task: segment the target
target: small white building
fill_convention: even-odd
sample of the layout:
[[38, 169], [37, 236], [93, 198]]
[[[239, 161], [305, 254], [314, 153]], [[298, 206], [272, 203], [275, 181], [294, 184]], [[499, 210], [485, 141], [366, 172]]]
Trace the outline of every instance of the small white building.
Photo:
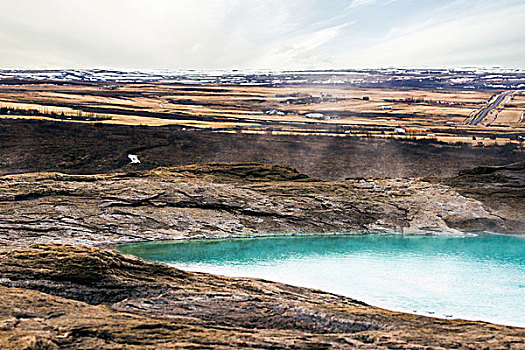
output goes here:
[[405, 129], [401, 127], [397, 127], [394, 129], [394, 133], [399, 134], [406, 134], [406, 129]]
[[268, 110], [264, 112], [265, 114], [270, 115], [276, 115], [283, 116], [287, 114], [285, 112], [273, 109], [272, 110]]
[[325, 118], [324, 114], [320, 113], [309, 113], [305, 115], [306, 118], [315, 119], [324, 120]]

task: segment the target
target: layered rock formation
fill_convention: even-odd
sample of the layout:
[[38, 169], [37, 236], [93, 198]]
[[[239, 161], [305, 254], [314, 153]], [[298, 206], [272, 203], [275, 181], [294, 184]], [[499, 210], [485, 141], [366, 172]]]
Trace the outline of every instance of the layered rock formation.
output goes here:
[[304, 175], [291, 168], [256, 164], [209, 164], [116, 174], [76, 176], [57, 173], [34, 173], [0, 177], [0, 349], [231, 348], [323, 348], [416, 349], [466, 348], [519, 349], [525, 347], [525, 329], [458, 320], [443, 320], [386, 311], [346, 298], [318, 291], [259, 280], [227, 278], [181, 271], [107, 250], [118, 243], [148, 240], [235, 236], [282, 233], [338, 232], [402, 232], [411, 233], [476, 231], [483, 230], [524, 234], [525, 164], [473, 169], [446, 180], [365, 178], [334, 182], [324, 182]]
[[336, 182], [325, 182], [310, 178], [291, 168], [256, 164], [214, 164], [167, 168], [119, 174], [75, 176], [56, 173], [35, 173], [0, 177], [0, 243], [3, 248], [46, 242], [93, 244], [110, 244], [136, 241], [283, 233], [362, 232], [397, 232], [410, 233], [480, 231], [515, 233], [525, 233], [524, 201], [525, 195], [525, 172], [523, 163], [508, 167], [486, 168], [491, 170], [467, 172], [454, 178], [442, 180], [417, 178], [413, 179], [365, 178]]
[[466, 348], [521, 349], [525, 344], [525, 329], [458, 320], [444, 320], [392, 312], [368, 306], [350, 299], [323, 292], [259, 280], [219, 277], [206, 274], [188, 273], [164, 266], [145, 262], [136, 258], [92, 247], [55, 244], [41, 244], [0, 253], [0, 349], [85, 349], [248, 348], [275, 349], [279, 348], [312, 349], [344, 348], [385, 349], [425, 349]]

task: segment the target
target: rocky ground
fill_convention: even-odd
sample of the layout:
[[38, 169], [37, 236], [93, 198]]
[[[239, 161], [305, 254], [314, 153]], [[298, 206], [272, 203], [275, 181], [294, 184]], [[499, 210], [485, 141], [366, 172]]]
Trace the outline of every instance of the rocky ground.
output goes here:
[[4, 176], [0, 178], [0, 242], [3, 248], [28, 245], [32, 243], [55, 242], [91, 245], [137, 241], [284, 233], [365, 232], [398, 232], [409, 233], [485, 231], [520, 233], [525, 231], [524, 203], [525, 193], [525, 162], [511, 166], [482, 168], [446, 180], [426, 179], [395, 179], [373, 178], [351, 179], [339, 182], [325, 182], [310, 178], [291, 168], [256, 164], [209, 164], [116, 174], [75, 176], [56, 173], [40, 173]]
[[228, 278], [196, 273], [189, 273], [165, 266], [145, 262], [136, 258], [92, 247], [54, 244], [41, 244], [0, 253], [0, 345], [1, 349], [76, 349], [249, 348], [272, 349], [282, 348], [299, 349], [355, 348], [376, 349], [433, 349], [454, 348], [477, 349], [522, 349], [525, 344], [525, 329], [458, 320], [444, 320], [392, 312], [368, 306], [350, 299], [322, 292], [259, 280]]
[[181, 348], [359, 348], [421, 349], [464, 348], [520, 349], [525, 347], [525, 329], [458, 320], [445, 320], [385, 311], [336, 295], [259, 280], [229, 278], [186, 272], [147, 262], [112, 251], [111, 247], [118, 243], [148, 240], [284, 233], [329, 232], [403, 232], [408, 233], [489, 231], [522, 234], [525, 230], [525, 162], [509, 166], [476, 168], [447, 179], [425, 178], [399, 179], [377, 178], [357, 178], [336, 182], [324, 182], [299, 173], [294, 168], [247, 163], [241, 164], [211, 164], [97, 175], [68, 175], [57, 173], [33, 173], [0, 177], [0, 348], [28, 349]]

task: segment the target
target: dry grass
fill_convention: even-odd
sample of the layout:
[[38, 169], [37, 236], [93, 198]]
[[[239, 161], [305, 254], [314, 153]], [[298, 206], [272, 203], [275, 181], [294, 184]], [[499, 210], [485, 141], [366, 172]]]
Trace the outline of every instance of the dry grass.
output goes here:
[[525, 126], [524, 120], [525, 118], [524, 114], [525, 110], [525, 96], [519, 93], [515, 93], [505, 100], [503, 104], [502, 108], [498, 108], [497, 115], [496, 119], [490, 124], [496, 126], [503, 126], [514, 127]]
[[[280, 87], [230, 86], [209, 84], [191, 85], [157, 83], [139, 84], [60, 86], [46, 84], [38, 85], [0, 86], [0, 106], [52, 111], [66, 114], [81, 111], [93, 113], [94, 117], [110, 117], [110, 120], [97, 121], [97, 123], [153, 126], [174, 125], [201, 128], [245, 128], [243, 132], [260, 133], [268, 132], [283, 133], [316, 133], [341, 135], [344, 128], [360, 127], [351, 135], [366, 135], [391, 136], [394, 128], [399, 125], [407, 128], [428, 129], [432, 131], [409, 136], [419, 138], [432, 138], [452, 142], [480, 142], [472, 140], [472, 133], [487, 133], [486, 124], [507, 129], [490, 128], [498, 137], [505, 138], [504, 133], [509, 131], [508, 126], [519, 132], [524, 131], [525, 123], [518, 124], [525, 107], [525, 95], [514, 94], [511, 100], [492, 114], [478, 127], [469, 127], [462, 124], [474, 112], [483, 107], [483, 103], [491, 98], [493, 94], [488, 92], [400, 89], [359, 89], [334, 86], [288, 86]], [[319, 112], [328, 115], [339, 115], [337, 120], [314, 120], [306, 118], [304, 113]], [[269, 108], [286, 112], [284, 116], [263, 114]], [[454, 101], [454, 105], [436, 104], [438, 100]], [[401, 102], [408, 98], [426, 101], [419, 103]], [[463, 136], [450, 129], [465, 131], [469, 135]], [[381, 110], [380, 106], [391, 106], [392, 110]], [[388, 102], [384, 100], [398, 100], [399, 102]]]

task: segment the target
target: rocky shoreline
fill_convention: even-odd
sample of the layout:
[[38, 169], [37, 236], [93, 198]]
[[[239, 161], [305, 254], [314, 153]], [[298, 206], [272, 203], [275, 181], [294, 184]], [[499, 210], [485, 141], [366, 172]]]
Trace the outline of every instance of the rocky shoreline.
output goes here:
[[33, 173], [0, 177], [0, 243], [3, 249], [50, 242], [96, 245], [115, 244], [148, 240], [164, 240], [286, 233], [392, 232], [420, 234], [430, 233], [491, 232], [518, 234], [525, 232], [525, 203], [525, 163], [518, 163], [512, 166], [484, 168], [463, 173], [456, 177], [442, 180], [427, 178], [360, 178], [337, 182], [324, 182], [299, 173], [293, 168], [248, 163], [238, 164], [213, 164], [166, 168], [117, 174], [85, 175], [68, 175], [57, 173]]
[[351, 299], [319, 291], [260, 280], [233, 278], [186, 272], [123, 255], [107, 248], [120, 243], [154, 240], [224, 237], [282, 233], [393, 232], [423, 234], [435, 232], [459, 233], [484, 231], [517, 234], [525, 233], [525, 163], [496, 167], [475, 168], [448, 179], [424, 178], [399, 179], [377, 178], [359, 178], [336, 182], [324, 182], [299, 173], [294, 168], [245, 163], [241, 164], [209, 164], [102, 175], [69, 175], [57, 173], [32, 173], [0, 177], [0, 348], [28, 349], [203, 348], [316, 348], [422, 349], [463, 348], [519, 349], [525, 346], [525, 329], [461, 320], [445, 320], [382, 310]]
[[136, 258], [93, 247], [56, 244], [40, 244], [29, 247], [0, 252], [0, 348], [12, 349], [115, 349], [119, 348], [144, 349], [183, 348], [254, 348], [271, 349], [284, 348], [307, 349], [347, 348], [390, 349], [424, 349], [469, 348], [518, 349], [524, 346], [525, 329], [461, 320], [445, 320], [393, 312], [369, 306], [351, 299], [315, 290], [300, 288], [262, 280], [220, 277], [206, 274], [184, 272], [170, 267], [145, 262]]

